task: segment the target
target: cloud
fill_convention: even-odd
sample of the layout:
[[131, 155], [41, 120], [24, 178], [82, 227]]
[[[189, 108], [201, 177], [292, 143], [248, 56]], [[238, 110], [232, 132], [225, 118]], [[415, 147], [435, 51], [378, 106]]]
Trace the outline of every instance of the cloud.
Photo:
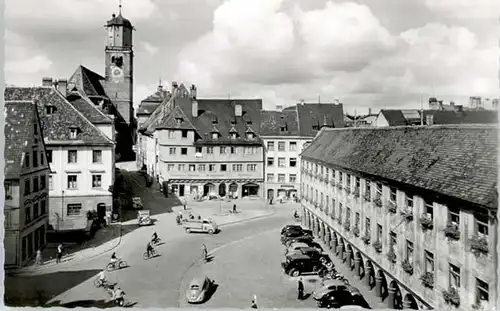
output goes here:
[[453, 18], [464, 19], [498, 19], [500, 12], [500, 2], [497, 0], [425, 0], [424, 3], [429, 9], [436, 12]]
[[145, 51], [151, 56], [153, 56], [158, 52], [159, 48], [155, 46], [148, 42], [141, 42], [140, 44]]
[[43, 55], [38, 55], [24, 60], [12, 61], [7, 61], [5, 64], [5, 69], [7, 73], [11, 72], [17, 74], [34, 74], [42, 72], [47, 70], [51, 67], [53, 63], [47, 56]]

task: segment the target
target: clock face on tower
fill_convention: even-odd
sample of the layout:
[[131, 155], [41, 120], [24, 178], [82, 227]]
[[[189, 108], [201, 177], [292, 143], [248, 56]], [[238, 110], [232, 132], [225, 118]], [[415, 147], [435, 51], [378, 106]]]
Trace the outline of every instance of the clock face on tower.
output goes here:
[[111, 74], [113, 78], [118, 79], [116, 78], [121, 78], [123, 75], [123, 70], [121, 68], [113, 66], [113, 67], [109, 68], [111, 69]]

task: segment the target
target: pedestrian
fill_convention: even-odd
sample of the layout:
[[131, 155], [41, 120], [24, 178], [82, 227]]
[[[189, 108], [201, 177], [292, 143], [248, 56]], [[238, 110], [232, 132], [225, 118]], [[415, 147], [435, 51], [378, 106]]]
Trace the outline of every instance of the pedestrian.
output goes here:
[[303, 278], [299, 278], [298, 283], [298, 300], [302, 300], [304, 296], [304, 285], [302, 279]]
[[198, 220], [201, 220], [201, 215], [198, 215]]
[[202, 246], [202, 251], [203, 259], [206, 261], [208, 257], [208, 252], [207, 247], [204, 243]]
[[251, 308], [257, 309], [258, 308], [257, 301], [257, 296], [255, 295], [253, 295], [253, 298], [251, 304]]
[[57, 252], [56, 263], [60, 263], [61, 261], [63, 250], [63, 245], [60, 243], [57, 248]]
[[36, 253], [36, 262], [35, 260], [36, 265], [41, 265], [42, 263], [42, 256], [41, 251], [39, 248]]
[[268, 204], [272, 205], [273, 201], [273, 200], [272, 196], [270, 199], [270, 203]]
[[187, 208], [187, 200], [185, 199], [183, 200], [184, 210], [188, 209]]
[[234, 204], [233, 207], [233, 213], [237, 213], [236, 206], [236, 204]]

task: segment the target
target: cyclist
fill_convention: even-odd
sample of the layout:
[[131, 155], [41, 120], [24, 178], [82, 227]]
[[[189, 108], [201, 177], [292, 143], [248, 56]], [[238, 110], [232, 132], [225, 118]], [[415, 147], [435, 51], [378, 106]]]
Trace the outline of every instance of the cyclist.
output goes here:
[[150, 242], [148, 242], [147, 245], [147, 251], [148, 257], [151, 257], [154, 251], [154, 250]]
[[106, 283], [107, 283], [104, 269], [100, 271], [98, 276], [99, 282], [99, 284], [104, 287]]

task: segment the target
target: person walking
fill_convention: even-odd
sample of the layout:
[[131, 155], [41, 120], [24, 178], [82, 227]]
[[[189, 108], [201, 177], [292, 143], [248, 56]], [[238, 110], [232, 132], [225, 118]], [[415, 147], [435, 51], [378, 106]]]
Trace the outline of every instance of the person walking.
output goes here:
[[60, 243], [57, 248], [57, 252], [56, 263], [60, 263], [61, 261], [63, 250], [63, 245]]
[[207, 261], [208, 257], [208, 252], [207, 247], [204, 243], [202, 246], [202, 252], [203, 260], [206, 261]]
[[251, 304], [251, 308], [257, 309], [258, 308], [257, 301], [257, 296], [255, 295], [253, 295], [253, 298]]
[[303, 278], [299, 278], [298, 283], [298, 300], [303, 300], [304, 294], [304, 285], [302, 279]]
[[236, 214], [237, 213], [236, 204], [234, 204], [233, 207], [233, 213]]
[[185, 197], [183, 201], [184, 210], [188, 209], [187, 208], [187, 201]]
[[41, 265], [42, 263], [42, 256], [41, 251], [39, 248], [36, 253], [36, 259], [35, 261], [36, 265]]

